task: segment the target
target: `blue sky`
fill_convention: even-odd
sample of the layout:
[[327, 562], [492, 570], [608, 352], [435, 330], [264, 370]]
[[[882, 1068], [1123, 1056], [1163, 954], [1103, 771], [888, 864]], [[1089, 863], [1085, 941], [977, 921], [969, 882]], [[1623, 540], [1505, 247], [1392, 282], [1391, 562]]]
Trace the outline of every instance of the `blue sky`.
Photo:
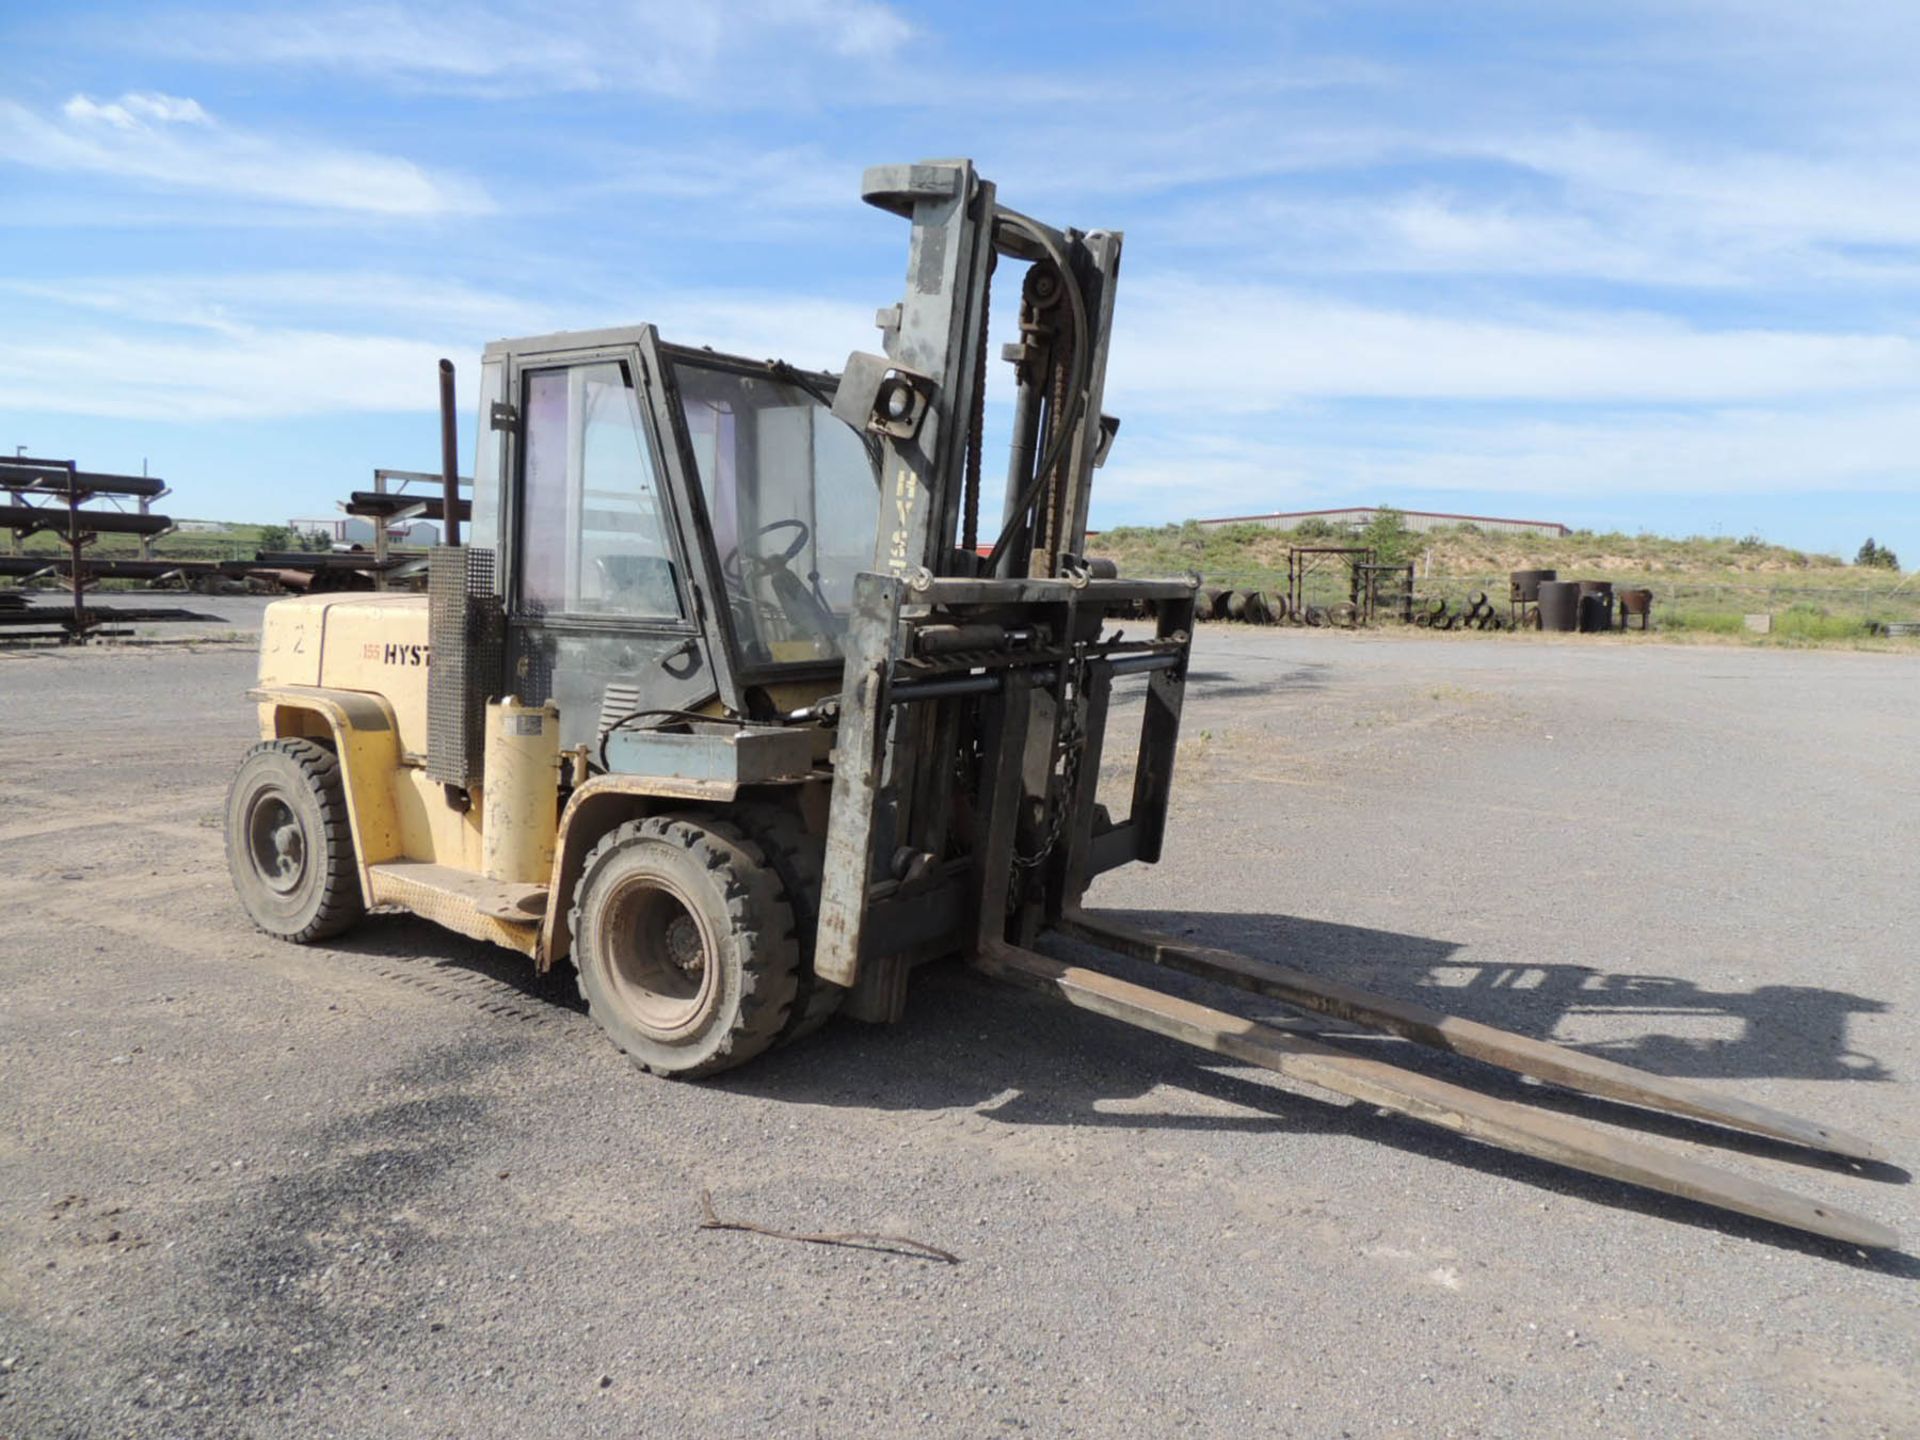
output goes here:
[[1359, 503], [1552, 518], [1602, 528], [1745, 534], [1849, 554], [1868, 533], [1920, 559], [1920, 6], [1848, 0], [1611, 0], [1607, 3], [891, 4], [881, 0], [311, 3], [6, 6], [0, 20], [10, 84], [0, 111], [0, 445], [166, 476], [178, 515], [267, 519], [327, 511], [376, 466], [435, 467], [434, 359], [452, 355], [470, 385], [479, 346], [500, 336], [652, 319], [671, 338], [831, 367], [876, 341], [871, 312], [899, 296], [905, 226], [856, 198], [866, 164], [971, 154], [1010, 204], [1059, 223], [1127, 231], [1108, 405], [1125, 423], [1093, 504], [1096, 525]]

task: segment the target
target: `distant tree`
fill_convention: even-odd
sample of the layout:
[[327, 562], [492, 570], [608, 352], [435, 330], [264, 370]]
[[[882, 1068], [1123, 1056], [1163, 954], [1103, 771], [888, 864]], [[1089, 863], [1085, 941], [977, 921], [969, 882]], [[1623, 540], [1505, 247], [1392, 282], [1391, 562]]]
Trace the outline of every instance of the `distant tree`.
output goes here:
[[310, 552], [323, 552], [331, 549], [333, 542], [332, 536], [324, 529], [314, 527], [301, 538], [301, 548]]
[[1335, 527], [1322, 517], [1315, 516], [1304, 519], [1294, 526], [1291, 533], [1297, 538], [1305, 540], [1314, 540], [1334, 538], [1339, 534]]
[[259, 528], [258, 545], [261, 550], [271, 552], [283, 552], [292, 548], [294, 543], [294, 536], [288, 527], [281, 525], [266, 525]]
[[1860, 548], [1856, 555], [1854, 563], [1858, 566], [1896, 570], [1900, 568], [1897, 555], [1889, 548], [1878, 546], [1870, 536]]
[[1379, 507], [1370, 521], [1360, 529], [1355, 538], [1358, 543], [1374, 550], [1377, 564], [1403, 565], [1413, 560], [1419, 551], [1419, 537], [1407, 527], [1403, 513], [1390, 507]]

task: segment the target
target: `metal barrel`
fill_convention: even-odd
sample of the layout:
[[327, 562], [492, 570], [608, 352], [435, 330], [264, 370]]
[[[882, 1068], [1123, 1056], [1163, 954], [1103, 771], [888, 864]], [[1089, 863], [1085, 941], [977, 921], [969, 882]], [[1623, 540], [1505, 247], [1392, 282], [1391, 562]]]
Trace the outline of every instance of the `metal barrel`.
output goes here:
[[1265, 592], [1256, 590], [1247, 593], [1244, 600], [1244, 618], [1248, 623], [1263, 625], [1271, 623], [1273, 619], [1269, 599]]
[[1288, 603], [1284, 596], [1276, 594], [1268, 598], [1269, 613], [1271, 622], [1278, 624], [1293, 618], [1290, 614]]
[[1541, 630], [1553, 632], [1573, 632], [1579, 629], [1579, 584], [1568, 581], [1542, 581], [1537, 585], [1536, 594]]
[[1516, 602], [1533, 603], [1538, 600], [1538, 590], [1541, 583], [1557, 581], [1557, 572], [1552, 569], [1524, 569], [1510, 572], [1510, 598]]
[[1580, 630], [1587, 633], [1601, 633], [1611, 630], [1613, 625], [1613, 587], [1611, 582], [1599, 580], [1583, 580], [1578, 582], [1580, 601]]
[[1245, 621], [1249, 619], [1248, 610], [1249, 592], [1236, 590], [1228, 593], [1225, 604], [1226, 618], [1236, 621]]
[[1210, 619], [1215, 617], [1217, 605], [1221, 597], [1221, 591], [1213, 587], [1202, 587], [1196, 592], [1195, 619]]

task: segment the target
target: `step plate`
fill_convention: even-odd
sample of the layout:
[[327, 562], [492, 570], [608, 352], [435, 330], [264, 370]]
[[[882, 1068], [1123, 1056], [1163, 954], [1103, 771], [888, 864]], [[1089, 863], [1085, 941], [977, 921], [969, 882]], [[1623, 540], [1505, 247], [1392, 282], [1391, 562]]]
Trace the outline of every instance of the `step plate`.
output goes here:
[[546, 886], [498, 882], [454, 867], [416, 861], [383, 862], [369, 867], [372, 893], [367, 897], [369, 904], [398, 906], [453, 931], [533, 955], [537, 948], [540, 923], [548, 896]]

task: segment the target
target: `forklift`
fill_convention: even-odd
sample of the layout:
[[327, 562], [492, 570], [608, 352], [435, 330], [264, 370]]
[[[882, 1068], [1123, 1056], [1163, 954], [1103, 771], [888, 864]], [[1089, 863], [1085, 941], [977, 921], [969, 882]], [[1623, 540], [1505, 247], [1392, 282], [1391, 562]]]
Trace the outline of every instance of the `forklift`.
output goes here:
[[[240, 902], [262, 931], [298, 944], [339, 936], [371, 909], [402, 910], [527, 955], [540, 972], [570, 960], [593, 1019], [632, 1061], [658, 1076], [707, 1077], [816, 1031], [837, 1013], [876, 1024], [900, 1019], [916, 967], [955, 956], [1011, 984], [1510, 1150], [1863, 1246], [1897, 1243], [1874, 1222], [1589, 1126], [1042, 953], [1047, 932], [1585, 1093], [1866, 1161], [1882, 1158], [1871, 1141], [1598, 1058], [1360, 991], [1326, 977], [1133, 929], [1082, 905], [1096, 875], [1162, 855], [1194, 621], [1195, 579], [1127, 579], [1085, 553], [1090, 487], [1119, 430], [1102, 405], [1122, 248], [1119, 232], [1057, 228], [1008, 207], [966, 159], [868, 169], [862, 198], [910, 224], [905, 294], [877, 314], [881, 352], [854, 352], [838, 375], [668, 343], [649, 325], [498, 341], [484, 350], [468, 541], [461, 545], [452, 367], [441, 362], [444, 543], [430, 551], [426, 594], [340, 593], [286, 599], [267, 607], [256, 688], [261, 741], [243, 757], [227, 800], [227, 852]], [[1001, 350], [1016, 381], [1002, 514], [980, 523], [991, 286], [1005, 271], [1019, 283], [1018, 334]], [[1138, 693], [1138, 732], [1109, 805], [1097, 794], [1116, 690]]]

